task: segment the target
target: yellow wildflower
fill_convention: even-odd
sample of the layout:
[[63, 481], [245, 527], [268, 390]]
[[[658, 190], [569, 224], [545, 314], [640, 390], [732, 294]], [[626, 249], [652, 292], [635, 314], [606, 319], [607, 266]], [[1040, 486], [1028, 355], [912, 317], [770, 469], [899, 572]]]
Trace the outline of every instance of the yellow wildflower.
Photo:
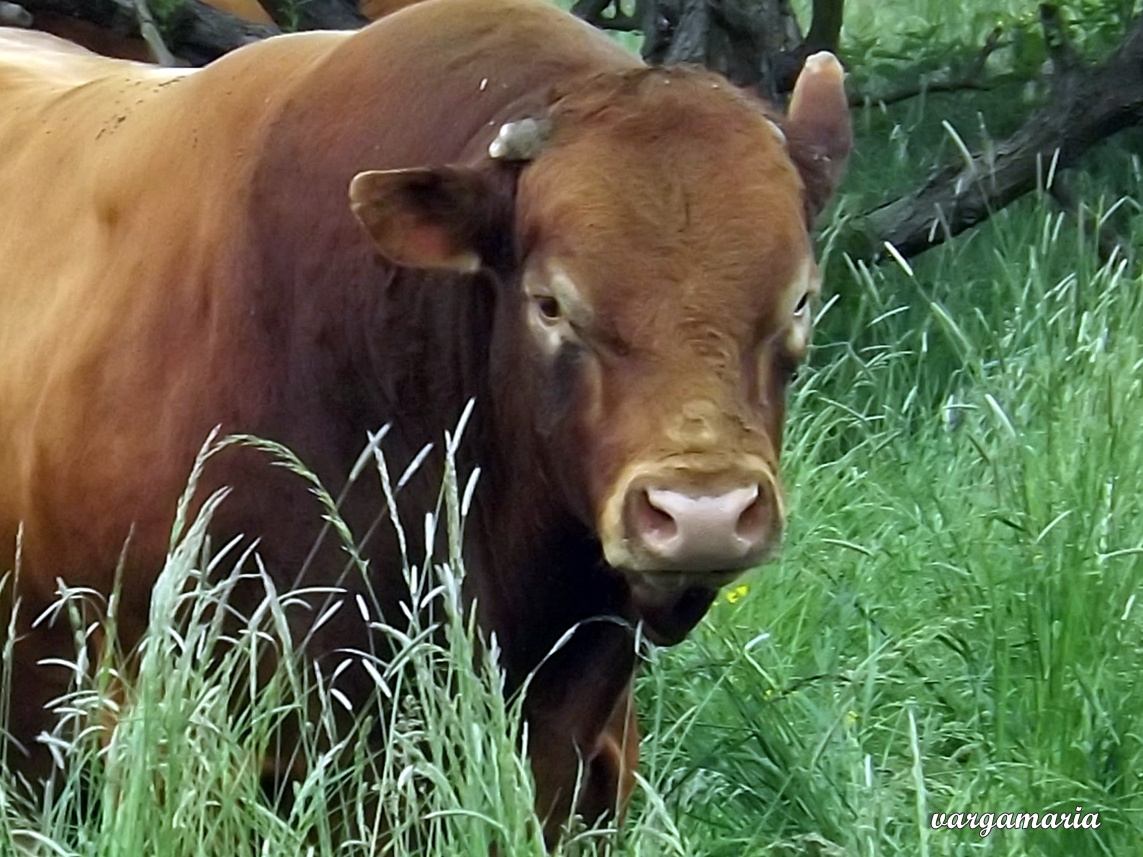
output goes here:
[[731, 604], [733, 604], [743, 599], [749, 593], [749, 586], [746, 584], [740, 584], [727, 591], [726, 596], [726, 601]]

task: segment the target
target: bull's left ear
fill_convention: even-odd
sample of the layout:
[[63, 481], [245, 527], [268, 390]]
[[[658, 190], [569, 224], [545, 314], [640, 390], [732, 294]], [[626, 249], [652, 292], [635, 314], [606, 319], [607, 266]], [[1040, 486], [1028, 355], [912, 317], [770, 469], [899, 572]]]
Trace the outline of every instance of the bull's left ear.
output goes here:
[[497, 230], [505, 207], [484, 175], [473, 169], [462, 167], [437, 167], [363, 172], [356, 175], [349, 185], [350, 207], [356, 217], [369, 233], [382, 254], [396, 264], [418, 268], [474, 272], [488, 262], [490, 236], [503, 233]]
[[808, 57], [796, 81], [784, 125], [791, 158], [801, 173], [806, 190], [810, 218], [820, 213], [839, 184], [852, 146], [852, 131], [848, 103], [844, 88], [844, 71], [838, 60], [830, 52], [819, 52]]

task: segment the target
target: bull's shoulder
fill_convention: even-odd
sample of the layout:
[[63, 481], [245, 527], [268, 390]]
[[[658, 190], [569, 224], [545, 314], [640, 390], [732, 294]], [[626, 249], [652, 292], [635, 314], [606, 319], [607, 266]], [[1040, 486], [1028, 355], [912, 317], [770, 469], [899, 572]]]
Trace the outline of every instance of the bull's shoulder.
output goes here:
[[0, 28], [0, 109], [4, 110], [5, 122], [0, 134], [9, 154], [30, 134], [42, 133], [58, 122], [71, 127], [82, 126], [88, 116], [99, 116], [116, 108], [127, 90], [143, 92], [158, 91], [168, 83], [192, 73], [190, 69], [170, 69], [134, 61], [111, 59], [88, 50], [70, 41], [43, 32]]

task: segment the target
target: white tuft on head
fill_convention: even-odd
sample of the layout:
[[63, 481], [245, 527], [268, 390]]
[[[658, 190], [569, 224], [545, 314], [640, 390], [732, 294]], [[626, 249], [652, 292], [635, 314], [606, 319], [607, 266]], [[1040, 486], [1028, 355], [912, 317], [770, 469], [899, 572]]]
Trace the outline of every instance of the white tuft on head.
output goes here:
[[550, 130], [550, 122], [544, 119], [526, 118], [513, 122], [505, 123], [499, 130], [496, 137], [489, 146], [488, 153], [491, 158], [499, 160], [516, 161], [525, 161], [534, 159], [542, 150], [547, 141]]

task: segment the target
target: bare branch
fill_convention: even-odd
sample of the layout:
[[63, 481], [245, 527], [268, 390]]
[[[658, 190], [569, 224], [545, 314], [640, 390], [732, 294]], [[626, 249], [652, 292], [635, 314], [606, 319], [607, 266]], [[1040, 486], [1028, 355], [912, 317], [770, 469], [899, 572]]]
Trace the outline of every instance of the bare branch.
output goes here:
[[176, 59], [164, 42], [148, 6], [146, 0], [134, 0], [134, 8], [141, 36], [146, 42], [154, 59], [158, 64], [169, 67], [181, 65]]
[[596, 20], [600, 19], [602, 13], [612, 5], [613, 0], [578, 0], [571, 7], [570, 12], [574, 15], [596, 26]]
[[114, 0], [21, 0], [21, 4], [34, 18], [40, 13], [52, 13], [87, 21], [109, 29], [120, 35], [137, 32], [137, 21], [130, 3], [125, 5]]
[[920, 95], [932, 93], [948, 93], [969, 90], [988, 90], [990, 85], [984, 76], [987, 59], [999, 47], [1002, 30], [997, 26], [990, 34], [979, 54], [971, 66], [962, 74], [950, 79], [940, 80], [920, 81], [878, 94], [851, 93], [849, 99], [850, 106], [885, 106], [897, 103]]
[[276, 26], [245, 21], [207, 5], [199, 0], [185, 0], [176, 9], [167, 23], [168, 42], [176, 55], [194, 65], [201, 65], [244, 45], [281, 33]]
[[1137, 18], [1123, 44], [1107, 62], [1098, 67], [1076, 67], [1056, 81], [1054, 100], [1032, 114], [1022, 128], [1010, 138], [971, 155], [967, 163], [950, 165], [938, 171], [926, 184], [913, 193], [874, 209], [855, 222], [844, 242], [857, 256], [880, 257], [884, 241], [890, 243], [905, 257], [916, 255], [979, 223], [1023, 195], [1038, 188], [1050, 189], [1057, 173], [1072, 166], [1095, 145], [1127, 127], [1143, 123], [1143, 16]]
[[936, 93], [952, 93], [966, 91], [988, 91], [991, 87], [987, 81], [958, 79], [952, 80], [921, 81], [909, 84], [881, 93], [871, 95], [858, 92], [850, 92], [847, 99], [851, 107], [889, 106], [919, 96]]
[[825, 50], [836, 54], [838, 50], [840, 33], [842, 27], [844, 10], [844, 0], [813, 0], [811, 25], [803, 43], [803, 49], [807, 55]]

